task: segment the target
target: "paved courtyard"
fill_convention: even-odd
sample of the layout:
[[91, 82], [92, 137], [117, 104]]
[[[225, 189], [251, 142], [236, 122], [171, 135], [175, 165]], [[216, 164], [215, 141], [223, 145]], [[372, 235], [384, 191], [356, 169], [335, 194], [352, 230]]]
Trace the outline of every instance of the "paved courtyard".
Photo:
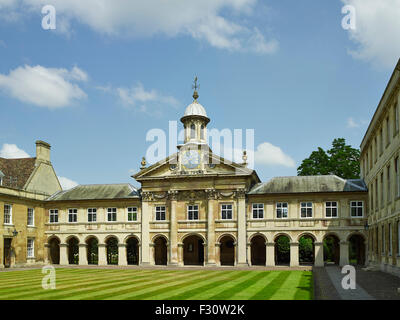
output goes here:
[[314, 298], [317, 300], [400, 300], [400, 295], [398, 292], [398, 288], [400, 288], [400, 278], [380, 271], [365, 271], [360, 268], [356, 268], [356, 290], [344, 290], [341, 285], [341, 281], [345, 275], [341, 273], [341, 268], [334, 266], [329, 266], [324, 268], [313, 268], [314, 282]]

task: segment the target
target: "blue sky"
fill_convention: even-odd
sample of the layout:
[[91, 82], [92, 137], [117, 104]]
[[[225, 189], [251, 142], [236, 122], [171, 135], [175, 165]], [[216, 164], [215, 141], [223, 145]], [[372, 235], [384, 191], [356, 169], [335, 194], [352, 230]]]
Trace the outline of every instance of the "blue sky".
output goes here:
[[[329, 148], [333, 138], [342, 137], [358, 148], [399, 56], [399, 44], [393, 41], [400, 28], [400, 0], [382, 0], [377, 8], [376, 0], [314, 0], [292, 1], [220, 0], [197, 2], [172, 0], [164, 7], [165, 1], [153, 0], [146, 5], [138, 1], [113, 1], [111, 8], [106, 0], [80, 1], [0, 0], [0, 101], [1, 115], [0, 138], [0, 156], [35, 155], [35, 140], [40, 139], [52, 144], [52, 161], [58, 175], [81, 184], [130, 182], [139, 185], [129, 176], [140, 167], [140, 162], [151, 142], [146, 142], [146, 133], [153, 128], [168, 129], [168, 122], [180, 119], [187, 105], [192, 102], [192, 81], [196, 74], [200, 79], [199, 101], [206, 109], [211, 121], [208, 127], [220, 129], [255, 129], [255, 147], [262, 145], [255, 167], [262, 181], [277, 176], [296, 175], [296, 168], [316, 147]], [[43, 30], [41, 8], [46, 4], [55, 5], [57, 16], [57, 30]], [[357, 30], [343, 30], [341, 22], [344, 16], [341, 11], [344, 5], [352, 5], [356, 10]], [[369, 9], [376, 13], [370, 18]]]

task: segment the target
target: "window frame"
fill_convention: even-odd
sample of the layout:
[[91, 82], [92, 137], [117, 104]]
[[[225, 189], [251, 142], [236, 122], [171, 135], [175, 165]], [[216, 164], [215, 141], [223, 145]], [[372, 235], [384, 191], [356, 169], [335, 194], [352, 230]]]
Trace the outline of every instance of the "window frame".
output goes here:
[[[77, 223], [78, 221], [78, 209], [74, 208], [69, 208], [68, 211], [68, 223]], [[70, 217], [75, 217], [75, 221], [71, 221]], [[72, 212], [75, 211], [77, 212]]]
[[[365, 206], [364, 201], [360, 200], [350, 200], [349, 208], [350, 210], [350, 218], [364, 218], [365, 215], [364, 210], [365, 212], [364, 208]], [[355, 216], [352, 215], [352, 207], [353, 209], [352, 203], [356, 203], [357, 205], [354, 207], [357, 209], [361, 207], [357, 204], [360, 203], [362, 203], [361, 210], [362, 208], [362, 215], [360, 216], [357, 215]]]
[[[265, 208], [264, 203], [252, 203], [252, 219], [259, 220], [264, 219], [265, 214]], [[261, 214], [260, 216], [260, 212], [261, 210]], [[256, 212], [256, 216], [255, 214]]]
[[[108, 207], [107, 210], [107, 222], [117, 222], [117, 208], [115, 207]], [[115, 218], [110, 220], [110, 217]], [[110, 215], [111, 213], [111, 217]]]
[[[3, 210], [4, 208], [3, 217], [3, 224], [6, 225], [13, 225], [12, 213], [13, 209], [11, 204], [4, 204]], [[9, 217], [9, 222], [6, 222], [6, 207], [10, 208], [9, 209], [7, 217]]]
[[[155, 209], [155, 221], [166, 221], [167, 214], [167, 210], [165, 205], [156, 205], [154, 211]], [[163, 210], [158, 210], [158, 208], [161, 209]], [[165, 216], [162, 216], [163, 215]], [[162, 218], [164, 219], [161, 219]]]
[[[314, 203], [310, 201], [303, 201], [305, 202], [300, 202], [300, 219], [312, 219], [313, 217], [313, 211]], [[302, 209], [307, 209], [306, 210], [306, 217], [302, 217]], [[307, 214], [308, 216], [308, 212], [307, 208], [308, 209], [311, 208], [311, 217], [308, 217]], [[306, 206], [307, 207], [303, 208], [303, 204], [306, 204]], [[308, 204], [310, 204], [311, 202], [311, 207], [308, 206]]]
[[[275, 215], [276, 219], [288, 219], [289, 215], [289, 203], [287, 202], [276, 202], [275, 207]], [[282, 205], [286, 204], [286, 211], [286, 216], [283, 216], [284, 210], [283, 210], [285, 207], [283, 206], [280, 208], [278, 208], [279, 203], [280, 204]], [[278, 217], [278, 209], [279, 209], [283, 212], [281, 212], [282, 216], [280, 217]]]
[[388, 251], [389, 256], [392, 256], [393, 252], [393, 238], [392, 225], [390, 222], [388, 225], [388, 232], [389, 240], [388, 238], [389, 242]]
[[[34, 208], [29, 208], [28, 206], [27, 211], [27, 226], [30, 227], [34, 227], [35, 225], [35, 212]], [[30, 224], [30, 210], [31, 212], [31, 216], [32, 220]]]
[[[325, 208], [325, 218], [330, 219], [338, 219], [339, 217], [339, 210], [338, 201], [326, 201], [324, 202]], [[331, 210], [331, 214], [330, 218], [327, 214], [327, 211], [328, 209], [333, 210], [331, 209], [336, 209], [336, 216], [333, 216]], [[336, 203], [336, 205], [334, 206], [331, 204]], [[332, 205], [328, 206], [328, 204], [329, 203]]]
[[[49, 209], [49, 223], [52, 224], [59, 223], [59, 210], [57, 209]], [[56, 220], [58, 221], [51, 221], [52, 219], [50, 218], [54, 217], [58, 218]]]
[[[27, 258], [30, 259], [34, 259], [35, 257], [35, 239], [33, 238], [28, 238], [27, 241]], [[29, 246], [29, 243], [33, 244], [32, 245], [32, 247]]]
[[[127, 221], [130, 222], [137, 222], [138, 220], [138, 208], [135, 206], [131, 206], [133, 207], [127, 207]], [[130, 214], [132, 214], [131, 218], [133, 219], [130, 219]], [[133, 215], [134, 213], [134, 217]]]
[[[198, 221], [199, 219], [199, 205], [197, 204], [188, 204], [187, 207], [187, 220], [192, 221]], [[193, 214], [197, 213], [197, 217]], [[196, 207], [198, 209], [193, 209]], [[192, 213], [192, 217], [190, 216]], [[189, 208], [192, 207], [192, 209]]]
[[[233, 204], [231, 203], [225, 203], [220, 205], [221, 219], [222, 220], [233, 220], [234, 216], [233, 211]], [[224, 219], [224, 211], [226, 215], [230, 210], [231, 216], [229, 219], [227, 215]], [[230, 209], [226, 208], [224, 210], [223, 206], [230, 206]]]
[[[87, 219], [88, 223], [96, 223], [97, 221], [97, 208], [87, 208]], [[91, 216], [91, 220], [90, 222], [90, 218]], [[90, 211], [91, 209], [91, 213]], [[93, 218], [94, 216], [94, 220]]]

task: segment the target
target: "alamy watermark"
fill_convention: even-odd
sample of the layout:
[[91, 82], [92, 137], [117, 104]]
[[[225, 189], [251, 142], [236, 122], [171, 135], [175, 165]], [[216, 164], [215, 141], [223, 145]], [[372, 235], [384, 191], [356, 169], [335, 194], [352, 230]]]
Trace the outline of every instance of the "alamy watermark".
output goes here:
[[42, 280], [42, 288], [45, 290], [50, 290], [48, 289], [55, 290], [56, 288], [56, 272], [54, 267], [52, 266], [44, 266], [42, 269], [42, 274], [46, 274], [45, 275]]
[[356, 28], [356, 21], [357, 23], [356, 16], [356, 9], [354, 6], [348, 5], [344, 5], [346, 6], [342, 7], [342, 14], [346, 14], [345, 15], [342, 20], [342, 28], [345, 30], [355, 30]]
[[45, 30], [55, 30], [56, 28], [56, 10], [54, 6], [50, 5], [46, 5], [42, 8], [41, 12], [44, 16], [45, 15], [42, 19], [42, 28]]
[[355, 267], [350, 265], [347, 265], [343, 267], [341, 272], [342, 274], [346, 274], [347, 275], [343, 277], [341, 284], [343, 289], [346, 290], [356, 290], [356, 271]]

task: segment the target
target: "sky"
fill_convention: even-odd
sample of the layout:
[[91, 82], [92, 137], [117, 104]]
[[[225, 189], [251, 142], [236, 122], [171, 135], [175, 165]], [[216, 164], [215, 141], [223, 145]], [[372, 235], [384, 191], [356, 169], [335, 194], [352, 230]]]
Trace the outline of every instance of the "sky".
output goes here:
[[[163, 129], [168, 135], [169, 121], [179, 121], [188, 105], [193, 101], [192, 79], [197, 75], [200, 85], [198, 101], [204, 106], [211, 121], [208, 127], [218, 129], [254, 129], [254, 167], [262, 181], [278, 176], [295, 176], [301, 162], [319, 147], [329, 149], [334, 138], [342, 137], [354, 147], [358, 148], [400, 55], [400, 42], [396, 40], [400, 32], [400, 0], [211, 0], [193, 1], [183, 0], [115, 1], [99, 0], [0, 0], [0, 157], [13, 158], [35, 156], [35, 140], [44, 140], [52, 145], [51, 160], [64, 189], [80, 184], [129, 183], [139, 186], [130, 176], [139, 170], [141, 160], [153, 142], [145, 140], [151, 129]], [[55, 24], [51, 10], [46, 9], [47, 4], [55, 9]]]

